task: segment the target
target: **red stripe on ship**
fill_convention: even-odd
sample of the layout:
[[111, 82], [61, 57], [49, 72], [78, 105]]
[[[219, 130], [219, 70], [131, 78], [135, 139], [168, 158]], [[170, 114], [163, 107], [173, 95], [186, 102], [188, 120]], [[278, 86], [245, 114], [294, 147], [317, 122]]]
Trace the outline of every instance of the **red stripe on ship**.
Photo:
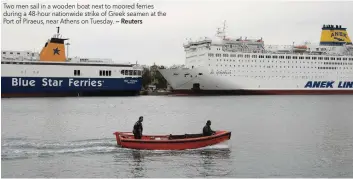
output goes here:
[[1, 94], [2, 99], [3, 98], [16, 97], [59, 97], [74, 96], [78, 96], [71, 93], [51, 93], [53, 94], [49, 93], [50, 94], [46, 93], [13, 93], [9, 94]]
[[63, 92], [43, 93], [2, 93], [1, 96], [3, 98], [22, 97], [66, 97], [85, 96], [134, 96], [139, 95], [139, 91], [90, 91], [86, 92]]
[[351, 90], [202, 90], [198, 91], [188, 90], [174, 90], [173, 89], [172, 94], [177, 95], [338, 95], [353, 94], [353, 89]]

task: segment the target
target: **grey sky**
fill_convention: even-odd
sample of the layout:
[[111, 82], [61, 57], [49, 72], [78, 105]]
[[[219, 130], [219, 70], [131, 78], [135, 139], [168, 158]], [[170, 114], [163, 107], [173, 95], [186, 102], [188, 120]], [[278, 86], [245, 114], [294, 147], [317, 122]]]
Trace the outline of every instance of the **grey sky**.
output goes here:
[[[62, 36], [70, 39], [69, 55], [74, 56], [98, 58], [110, 58], [118, 62], [128, 61], [134, 63], [146, 64], [150, 65], [154, 63], [161, 65], [183, 64], [185, 59], [182, 45], [186, 38], [196, 38], [215, 35], [217, 28], [222, 26], [223, 19], [227, 21], [227, 34], [232, 37], [246, 36], [251, 37], [262, 37], [266, 44], [292, 44], [292, 42], [301, 43], [307, 40], [317, 44], [320, 40], [321, 28], [323, 24], [341, 25], [346, 27], [351, 38], [353, 33], [353, 13], [351, 9], [353, 2], [299, 1], [295, 2], [277, 1], [223, 1], [219, 0], [205, 1], [198, 0], [130, 1], [83, 1], [85, 2], [113, 4], [130, 3], [134, 2], [154, 4], [156, 10], [166, 11], [167, 17], [124, 17], [128, 19], [143, 19], [142, 25], [65, 25], [60, 25]], [[56, 33], [56, 25], [7, 25], [2, 23], [1, 33], [2, 37], [2, 50], [33, 50], [40, 51], [46, 40]], [[120, 20], [119, 16], [113, 19]], [[2, 4], [2, 14], [4, 9]]]

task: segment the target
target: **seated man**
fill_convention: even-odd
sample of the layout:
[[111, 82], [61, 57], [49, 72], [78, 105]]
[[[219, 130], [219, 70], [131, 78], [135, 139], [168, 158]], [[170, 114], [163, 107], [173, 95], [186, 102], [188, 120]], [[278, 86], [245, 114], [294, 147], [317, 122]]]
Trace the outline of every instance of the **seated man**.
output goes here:
[[209, 119], [203, 129], [203, 135], [206, 136], [210, 136], [216, 133], [215, 132], [215, 131], [212, 130], [210, 126], [211, 126], [211, 122]]

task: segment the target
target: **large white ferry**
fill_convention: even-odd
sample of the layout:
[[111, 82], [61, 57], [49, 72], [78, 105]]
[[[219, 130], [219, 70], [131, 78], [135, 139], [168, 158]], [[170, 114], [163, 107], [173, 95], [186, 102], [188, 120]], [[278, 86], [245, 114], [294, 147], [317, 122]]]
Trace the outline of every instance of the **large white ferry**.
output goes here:
[[65, 46], [64, 41], [69, 39], [63, 39], [59, 33], [59, 27], [57, 34], [46, 42], [40, 54], [29, 51], [2, 51], [1, 70], [1, 97], [8, 97], [46, 96], [95, 96], [106, 95], [110, 96], [121, 95], [138, 95], [142, 86], [141, 82], [142, 74], [142, 70], [139, 66], [128, 63], [115, 63], [110, 59], [69, 58], [66, 57]]
[[225, 25], [222, 30], [218, 30], [217, 37], [214, 39], [207, 38], [195, 41], [190, 41], [184, 45], [186, 56], [185, 65], [176, 68], [160, 69], [159, 70], [171, 87], [173, 93], [183, 93], [188, 94], [192, 93], [207, 94], [353, 94], [353, 46], [345, 27], [344, 29], [341, 25], [323, 25], [321, 33], [321, 37], [320, 44], [315, 45], [308, 43], [301, 45], [290, 45], [286, 46], [272, 45], [265, 45], [262, 39], [246, 39], [239, 38], [235, 39], [227, 38], [225, 34]]

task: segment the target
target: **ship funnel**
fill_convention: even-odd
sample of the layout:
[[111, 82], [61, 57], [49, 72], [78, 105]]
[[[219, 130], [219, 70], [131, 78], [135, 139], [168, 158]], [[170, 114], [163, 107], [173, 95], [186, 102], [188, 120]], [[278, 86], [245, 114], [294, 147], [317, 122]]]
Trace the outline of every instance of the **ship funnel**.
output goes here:
[[351, 40], [350, 39], [346, 30], [346, 28], [342, 28], [342, 26], [340, 25], [323, 25], [321, 34], [320, 45], [338, 46], [342, 46], [344, 44], [352, 44]]
[[64, 41], [69, 39], [65, 39], [59, 38], [60, 36], [59, 31], [59, 27], [57, 27], [57, 34], [56, 34], [49, 40], [45, 44], [40, 53], [40, 61], [54, 61], [61, 62], [66, 61], [65, 46]]

